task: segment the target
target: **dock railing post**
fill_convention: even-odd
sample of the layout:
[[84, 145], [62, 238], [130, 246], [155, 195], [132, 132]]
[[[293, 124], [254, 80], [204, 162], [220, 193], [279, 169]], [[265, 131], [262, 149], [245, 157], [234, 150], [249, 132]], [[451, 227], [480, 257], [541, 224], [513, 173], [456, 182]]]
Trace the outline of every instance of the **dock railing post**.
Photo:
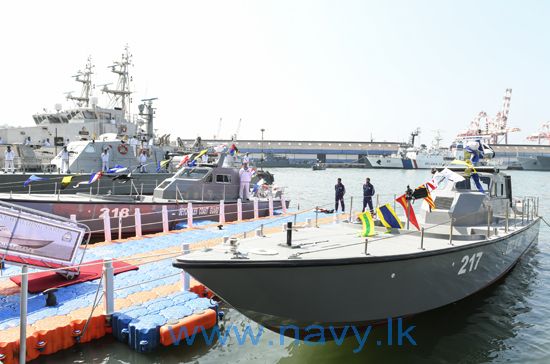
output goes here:
[[317, 228], [319, 227], [318, 223], [318, 219], [319, 209], [320, 208], [316, 207], [315, 212], [315, 227]]
[[513, 217], [514, 221], [514, 229], [518, 228], [517, 227], [517, 220], [516, 207], [517, 209], [515, 202], [514, 205], [512, 208], [514, 219]]
[[242, 221], [242, 200], [239, 198], [237, 201], [237, 221]]
[[394, 194], [393, 197], [393, 209], [395, 212], [396, 208], [396, 194]]
[[112, 241], [111, 236], [111, 226], [110, 215], [108, 211], [107, 211], [103, 213], [104, 237], [105, 242], [109, 243]]
[[122, 238], [122, 216], [123, 215], [119, 214], [118, 219], [118, 240], [121, 240]]
[[219, 224], [225, 224], [225, 207], [224, 200], [220, 200], [219, 211]]
[[524, 223], [524, 219], [525, 203], [525, 197], [522, 201], [522, 208], [521, 213], [522, 217], [522, 221], [521, 222], [523, 226]]
[[273, 198], [272, 197], [268, 197], [268, 203], [269, 215], [271, 218], [274, 214], [273, 202]]
[[258, 198], [254, 196], [253, 201], [254, 219], [258, 219], [259, 215]]
[[377, 210], [380, 205], [379, 204], [379, 196], [377, 193], [376, 198], [376, 208]]
[[454, 222], [454, 218], [451, 217], [450, 222], [449, 240], [449, 245], [453, 245], [453, 236]]
[[353, 201], [353, 196], [350, 197], [350, 203], [349, 216], [349, 220], [350, 222], [352, 221], [352, 217]]
[[505, 232], [508, 233], [509, 229], [509, 205], [510, 204], [506, 203], [505, 218]]
[[165, 233], [169, 232], [169, 228], [168, 213], [167, 207], [166, 205], [162, 205], [162, 220], [163, 232]]
[[142, 233], [141, 218], [140, 208], [135, 208], [134, 212], [135, 224], [135, 231], [137, 239], [142, 237]]
[[528, 198], [527, 199], [527, 215], [526, 222], [529, 223], [530, 219], [530, 200], [532, 199]]
[[187, 207], [187, 228], [193, 228], [193, 207], [192, 202], [188, 202]]
[[[182, 286], [184, 291], [189, 291], [190, 287], [190, 275], [184, 270], [182, 270]], [[182, 246], [182, 251], [183, 255], [188, 254], [190, 253], [189, 243], [185, 242]]]
[[487, 238], [490, 238], [491, 236], [491, 208], [489, 205], [487, 211]]
[[425, 250], [423, 246], [424, 242], [424, 229], [425, 231], [424, 227], [421, 228], [420, 245], [420, 250]]
[[111, 323], [111, 316], [114, 312], [114, 273], [113, 260], [110, 258], [104, 260], [103, 267], [103, 275], [104, 273], [103, 282], [103, 292], [105, 299], [105, 311], [106, 319], [109, 324]]
[[410, 222], [409, 218], [410, 214], [410, 200], [407, 199], [406, 202], [407, 200], [407, 211], [406, 215], [407, 221], [407, 230], [409, 230]]
[[28, 287], [28, 266], [23, 264], [21, 271], [20, 303], [20, 328], [19, 363], [26, 363], [26, 337], [27, 321]]

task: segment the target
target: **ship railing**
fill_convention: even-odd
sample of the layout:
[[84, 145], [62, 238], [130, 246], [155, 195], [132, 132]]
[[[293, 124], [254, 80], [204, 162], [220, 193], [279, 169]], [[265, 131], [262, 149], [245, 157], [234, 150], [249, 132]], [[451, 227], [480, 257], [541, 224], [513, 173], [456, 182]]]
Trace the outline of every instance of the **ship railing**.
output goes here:
[[[267, 216], [272, 217], [281, 211], [284, 215], [288, 212], [284, 195], [277, 199], [270, 197], [266, 199], [259, 199], [255, 197], [250, 200], [252, 207], [247, 209], [242, 207], [250, 205], [240, 200], [228, 202], [223, 200], [213, 202], [207, 206], [197, 206], [192, 203], [204, 201], [181, 202], [176, 208], [170, 208], [166, 205], [162, 205], [159, 211], [142, 212], [137, 206], [131, 214], [129, 210], [113, 209], [115, 215], [111, 217], [111, 211], [105, 211], [96, 218], [78, 220], [79, 222], [89, 225], [101, 224], [102, 228], [90, 231], [93, 234], [104, 233], [105, 241], [112, 242], [112, 234], [118, 232], [119, 239], [135, 231], [135, 237], [142, 237], [142, 231], [144, 227], [157, 226], [159, 230], [165, 233], [169, 232], [171, 228], [183, 227], [201, 229], [199, 225], [194, 224], [195, 218], [221, 225], [225, 224], [228, 217], [232, 217], [232, 221], [239, 222], [244, 221], [247, 216], [256, 219], [263, 215], [260, 208], [260, 202], [267, 203]], [[274, 201], [280, 202], [280, 208], [275, 210]], [[232, 211], [225, 210], [228, 205], [232, 207]], [[159, 217], [151, 219], [152, 214]], [[206, 208], [208, 209], [206, 213], [201, 212]], [[149, 221], [142, 222], [142, 218]]]
[[[525, 197], [515, 199], [510, 203], [506, 203], [506, 207], [502, 216], [494, 214], [493, 209], [489, 205], [487, 209], [487, 217], [485, 221], [480, 222], [480, 225], [475, 227], [477, 229], [486, 224], [486, 233], [480, 235], [485, 239], [490, 239], [499, 236], [501, 230], [507, 233], [511, 230], [515, 230], [529, 225], [539, 218], [539, 205], [540, 199], [536, 196], [523, 196]], [[456, 237], [461, 234], [455, 228], [465, 221], [471, 221], [471, 216], [466, 215], [461, 217], [451, 217], [438, 223], [422, 226], [417, 231], [413, 228], [398, 229], [399, 231], [392, 229], [387, 230], [388, 234], [365, 237], [364, 241], [338, 245], [305, 252], [299, 252], [293, 255], [295, 257], [301, 255], [359, 245], [364, 245], [365, 249], [365, 254], [368, 255], [368, 245], [378, 241], [393, 239], [408, 235], [418, 236], [419, 250], [425, 250], [424, 241], [426, 234], [430, 233], [430, 230], [438, 229], [431, 234], [441, 238], [448, 237], [448, 244], [452, 246], [456, 244], [455, 240], [464, 240]], [[348, 214], [343, 213], [339, 214], [345, 217], [343, 222], [353, 223], [355, 219], [362, 211], [355, 213], [353, 211], [353, 197], [349, 197], [349, 218], [347, 220]], [[318, 227], [317, 218], [314, 226], [311, 221], [306, 221], [305, 226], [312, 227]], [[340, 222], [337, 212], [334, 216], [334, 222]], [[442, 233], [442, 226], [448, 229], [448, 233]], [[247, 232], [240, 235], [245, 238], [247, 237]], [[402, 216], [404, 222], [408, 218]], [[510, 208], [515, 204], [517, 208]], [[283, 227], [283, 231], [288, 228]], [[318, 207], [316, 211], [320, 211]]]

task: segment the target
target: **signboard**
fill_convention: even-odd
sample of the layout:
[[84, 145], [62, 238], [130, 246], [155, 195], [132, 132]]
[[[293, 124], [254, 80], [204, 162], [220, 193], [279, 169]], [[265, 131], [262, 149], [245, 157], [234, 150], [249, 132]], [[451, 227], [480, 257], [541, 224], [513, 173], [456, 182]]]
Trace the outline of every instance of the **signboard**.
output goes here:
[[57, 220], [39, 213], [34, 214], [28, 210], [21, 210], [0, 206], [0, 256], [12, 256], [69, 265], [74, 263], [78, 247], [81, 243], [86, 232], [85, 227], [81, 227], [75, 223], [61, 219]]

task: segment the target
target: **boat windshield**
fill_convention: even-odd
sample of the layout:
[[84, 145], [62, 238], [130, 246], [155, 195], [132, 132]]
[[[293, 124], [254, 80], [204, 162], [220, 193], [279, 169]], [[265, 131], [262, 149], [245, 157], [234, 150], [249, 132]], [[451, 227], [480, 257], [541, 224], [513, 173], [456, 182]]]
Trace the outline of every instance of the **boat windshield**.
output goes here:
[[[455, 188], [460, 191], [474, 191], [478, 192], [478, 189], [475, 184], [472, 178], [467, 178], [463, 181], [455, 183]], [[484, 191], [489, 191], [489, 189], [491, 182], [491, 178], [487, 176], [480, 176], [480, 183], [483, 188]]]
[[182, 179], [201, 180], [209, 171], [208, 169], [200, 169], [194, 168], [196, 169], [190, 169], [186, 170], [178, 176], [178, 177]]

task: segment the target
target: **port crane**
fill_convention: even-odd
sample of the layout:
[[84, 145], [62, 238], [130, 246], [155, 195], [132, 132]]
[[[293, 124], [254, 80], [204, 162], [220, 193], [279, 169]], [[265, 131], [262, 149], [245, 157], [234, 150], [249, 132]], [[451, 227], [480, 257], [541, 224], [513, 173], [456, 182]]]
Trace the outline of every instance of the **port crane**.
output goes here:
[[530, 141], [536, 141], [540, 145], [542, 140], [546, 140], [549, 145], [550, 143], [550, 122], [549, 122], [542, 124], [538, 132], [530, 135], [526, 139]]
[[457, 136], [459, 138], [478, 136], [488, 140], [492, 144], [497, 144], [503, 141], [506, 145], [508, 142], [508, 134], [512, 132], [517, 132], [521, 129], [514, 127], [509, 127], [508, 122], [510, 107], [512, 92], [512, 88], [507, 88], [503, 98], [503, 105], [501, 111], [497, 112], [494, 118], [490, 117], [485, 111], [480, 111], [471, 122], [468, 129], [460, 132]]

